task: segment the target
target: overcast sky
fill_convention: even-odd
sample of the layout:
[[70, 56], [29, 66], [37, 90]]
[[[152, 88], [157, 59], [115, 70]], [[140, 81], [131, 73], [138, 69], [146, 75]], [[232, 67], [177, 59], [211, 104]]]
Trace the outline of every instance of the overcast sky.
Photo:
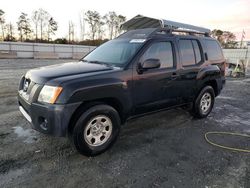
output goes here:
[[89, 10], [95, 10], [99, 12], [103, 15], [110, 11], [114, 11], [125, 16], [129, 19], [138, 14], [140, 14], [151, 17], [160, 18], [164, 18], [170, 20], [183, 22], [205, 27], [212, 29], [218, 28], [216, 29], [228, 30], [236, 34], [239, 41], [244, 28], [246, 35], [246, 39], [250, 40], [250, 0], [170, 0], [125, 0], [121, 1], [117, 0], [88, 0], [90, 1], [82, 0], [43, 0], [39, 1], [31, 0], [10, 0], [12, 1], [2, 0], [0, 8], [6, 13], [5, 17], [7, 22], [11, 22], [15, 24], [21, 12], [24, 12], [31, 16], [32, 12], [37, 9], [42, 8], [48, 11], [55, 19], [59, 25], [59, 29], [57, 32], [57, 37], [67, 37], [68, 25], [69, 20], [71, 20], [75, 23], [77, 32], [79, 35], [79, 24], [80, 26], [79, 16], [81, 12]]

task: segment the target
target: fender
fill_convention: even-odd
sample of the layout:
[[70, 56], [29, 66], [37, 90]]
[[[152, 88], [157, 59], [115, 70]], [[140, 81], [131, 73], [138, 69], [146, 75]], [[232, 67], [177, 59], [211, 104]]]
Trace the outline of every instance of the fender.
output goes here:
[[195, 79], [200, 80], [196, 83], [198, 83], [197, 88], [198, 93], [195, 94], [197, 95], [202, 88], [206, 85], [208, 84], [212, 86], [214, 89], [216, 96], [218, 95], [223, 87], [223, 77], [222, 79], [220, 68], [216, 65], [208, 65], [210, 66], [206, 66], [202, 68], [201, 68], [197, 75], [197, 78]]
[[64, 95], [59, 97], [63, 99], [58, 102], [67, 104], [72, 103], [79, 103], [79, 102], [83, 103], [88, 101], [99, 100], [107, 98], [111, 98], [116, 100], [117, 101], [121, 104], [124, 111], [124, 112], [128, 112], [132, 109], [131, 90], [132, 84], [128, 81], [122, 80], [115, 78], [106, 78], [100, 77], [98, 78], [93, 78], [88, 80], [84, 79], [80, 81], [76, 81], [72, 83], [69, 83], [64, 87], [68, 89], [62, 94]]
[[216, 78], [219, 76], [220, 76], [220, 68], [216, 65], [208, 65], [210, 66], [206, 66], [200, 69], [198, 73], [196, 78], [197, 80], [201, 80], [208, 77], [211, 78], [213, 77]]

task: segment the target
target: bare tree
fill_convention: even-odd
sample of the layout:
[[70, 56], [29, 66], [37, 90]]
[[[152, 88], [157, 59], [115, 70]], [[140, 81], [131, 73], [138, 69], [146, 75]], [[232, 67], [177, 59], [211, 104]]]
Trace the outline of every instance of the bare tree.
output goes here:
[[122, 15], [118, 15], [116, 18], [115, 25], [115, 37], [117, 37], [121, 32], [120, 26], [122, 23], [126, 21], [126, 17]]
[[1, 9], [0, 10], [0, 22], [2, 34], [2, 38], [4, 41], [5, 35], [5, 20], [4, 16], [5, 12]]
[[97, 26], [98, 30], [97, 28], [98, 39], [101, 39], [102, 41], [104, 33], [103, 27], [105, 23], [104, 22], [100, 20], [97, 24]]
[[40, 28], [40, 39], [43, 40], [44, 30], [45, 30], [44, 28], [48, 27], [49, 21], [49, 20], [51, 17], [47, 11], [43, 9], [39, 8], [41, 9], [38, 9], [38, 10], [34, 12], [33, 16], [33, 20], [35, 24], [36, 28], [36, 39], [38, 34], [38, 25]]
[[31, 31], [30, 21], [27, 14], [22, 12], [20, 16], [19, 17], [17, 24], [20, 37], [20, 40], [23, 41], [23, 36], [24, 34], [26, 41], [28, 38], [28, 37], [32, 30]]
[[90, 32], [91, 36], [92, 41], [93, 40], [95, 39], [97, 34], [100, 33], [102, 24], [102, 18], [100, 14], [96, 11], [87, 11], [85, 15], [86, 17], [85, 19], [88, 23], [90, 27], [91, 33]]
[[117, 14], [114, 12], [111, 12], [107, 13], [104, 17], [104, 19], [108, 27], [109, 37], [109, 39], [112, 39], [114, 35], [116, 23], [117, 21]]
[[48, 33], [47, 31], [48, 35], [48, 42], [50, 40], [50, 36], [51, 34], [54, 35], [58, 28], [58, 24], [57, 23], [52, 16], [49, 20], [48, 29]]
[[49, 18], [50, 17], [48, 12], [42, 9], [39, 9], [39, 13], [40, 27], [41, 40], [43, 40], [43, 28], [47, 26]]
[[10, 21], [10, 23], [6, 25], [7, 30], [7, 34], [6, 39], [8, 41], [14, 41], [15, 40], [14, 35], [14, 27], [12, 23]]
[[39, 13], [37, 10], [33, 12], [32, 16], [32, 20], [35, 26], [35, 38], [37, 42], [38, 36], [38, 32], [39, 18]]
[[85, 15], [83, 11], [82, 14], [81, 12], [79, 16], [80, 24], [80, 40], [84, 40], [85, 36]]
[[68, 40], [70, 44], [72, 42], [73, 44], [74, 40], [75, 32], [74, 26], [75, 27], [74, 23], [71, 21], [69, 21], [69, 31], [68, 35], [69, 39]]

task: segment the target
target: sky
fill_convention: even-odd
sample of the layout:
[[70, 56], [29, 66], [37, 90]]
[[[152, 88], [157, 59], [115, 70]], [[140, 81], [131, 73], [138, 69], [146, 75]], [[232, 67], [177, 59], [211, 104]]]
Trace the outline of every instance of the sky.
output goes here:
[[156, 0], [152, 1], [146, 0], [125, 0], [121, 1], [117, 0], [92, 0], [88, 1], [84, 0], [72, 0], [68, 1], [62, 0], [44, 0], [40, 1], [30, 0], [11, 0], [13, 1], [2, 0], [0, 7], [5, 13], [6, 22], [11, 22], [15, 24], [21, 12], [24, 12], [31, 16], [32, 12], [40, 8], [47, 10], [50, 14], [58, 23], [59, 27], [55, 37], [67, 37], [68, 29], [68, 24], [71, 19], [75, 25], [76, 35], [80, 36], [80, 16], [82, 12], [86, 12], [88, 10], [96, 10], [102, 15], [103, 15], [110, 11], [114, 11], [125, 16], [129, 19], [139, 14], [150, 17], [167, 19], [204, 27], [211, 29], [218, 29], [230, 31], [236, 34], [238, 40], [240, 40], [243, 29], [246, 34], [245, 39], [250, 41], [250, 0], [170, 0]]

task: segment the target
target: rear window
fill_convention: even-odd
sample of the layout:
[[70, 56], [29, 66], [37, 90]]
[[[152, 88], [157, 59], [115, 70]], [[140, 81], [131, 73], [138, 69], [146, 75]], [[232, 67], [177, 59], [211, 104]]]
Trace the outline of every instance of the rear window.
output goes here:
[[223, 59], [223, 56], [221, 48], [218, 43], [217, 41], [211, 40], [207, 40], [205, 41], [207, 49], [208, 60], [218, 60]]
[[180, 50], [182, 58], [182, 62], [183, 66], [185, 66], [194, 65], [195, 63], [195, 56], [192, 44], [192, 41], [190, 40], [180, 40]]
[[201, 62], [202, 60], [201, 52], [200, 47], [197, 40], [183, 39], [182, 38], [179, 42], [181, 55], [182, 58], [182, 62], [183, 66], [187, 66], [194, 65]]
[[200, 63], [202, 60], [200, 48], [198, 42], [196, 40], [192, 40], [194, 50], [195, 54], [196, 63]]

